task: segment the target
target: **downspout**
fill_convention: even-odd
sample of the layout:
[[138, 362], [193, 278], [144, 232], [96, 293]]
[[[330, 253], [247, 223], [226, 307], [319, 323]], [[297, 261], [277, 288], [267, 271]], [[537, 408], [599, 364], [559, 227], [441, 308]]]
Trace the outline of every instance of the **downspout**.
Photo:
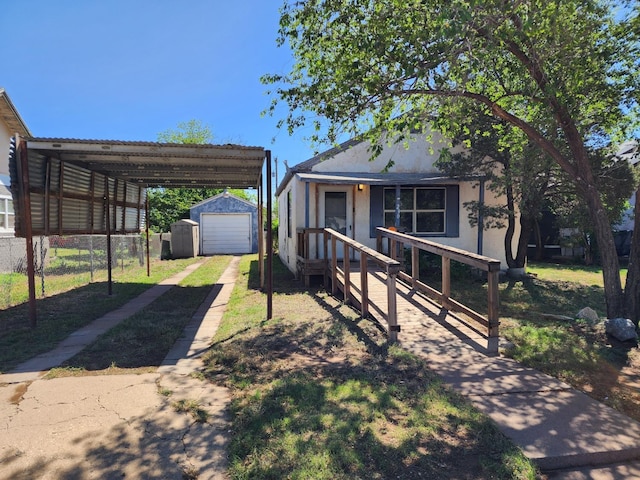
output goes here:
[[395, 228], [399, 230], [400, 226], [400, 210], [401, 192], [400, 185], [396, 185], [395, 190], [395, 215], [394, 224]]
[[479, 189], [479, 198], [478, 221], [478, 227], [477, 250], [477, 254], [482, 255], [483, 253], [483, 239], [484, 225], [483, 210], [485, 198], [485, 180], [484, 178], [480, 180]]

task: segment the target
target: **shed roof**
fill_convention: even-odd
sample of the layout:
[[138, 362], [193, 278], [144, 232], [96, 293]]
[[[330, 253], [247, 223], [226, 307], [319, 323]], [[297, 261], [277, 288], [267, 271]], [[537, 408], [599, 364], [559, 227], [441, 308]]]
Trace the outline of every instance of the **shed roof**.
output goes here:
[[208, 203], [218, 201], [216, 200], [230, 198], [236, 201], [247, 204], [246, 205], [257, 209], [257, 204], [247, 200], [239, 197], [229, 192], [225, 191], [221, 193], [203, 200], [191, 206], [190, 209], [193, 209]]

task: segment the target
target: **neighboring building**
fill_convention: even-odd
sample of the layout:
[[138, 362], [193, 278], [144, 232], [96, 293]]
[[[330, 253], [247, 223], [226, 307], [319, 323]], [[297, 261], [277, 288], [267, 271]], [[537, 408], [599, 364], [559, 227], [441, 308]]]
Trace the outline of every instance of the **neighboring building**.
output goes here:
[[200, 249], [200, 255], [258, 253], [258, 209], [257, 205], [226, 192], [225, 192], [200, 202], [190, 208], [190, 219], [199, 224]]
[[[614, 226], [614, 232], [617, 252], [619, 256], [628, 256], [630, 252], [631, 241], [634, 228], [634, 210], [636, 203], [636, 194], [634, 193], [629, 201], [629, 208], [623, 214], [621, 222]], [[617, 154], [622, 159], [627, 161], [636, 168], [640, 168], [640, 146], [637, 141], [627, 141], [622, 144]]]
[[[504, 204], [478, 178], [460, 179], [445, 177], [434, 165], [441, 149], [449, 143], [434, 131], [431, 144], [422, 136], [416, 136], [407, 148], [401, 144], [386, 146], [378, 157], [372, 160], [367, 143], [352, 140], [289, 169], [277, 190], [279, 219], [278, 255], [289, 268], [295, 273], [298, 247], [297, 231], [304, 228], [331, 227], [374, 249], [376, 241], [376, 226], [396, 227], [399, 231], [500, 260], [506, 270], [504, 239], [505, 229], [484, 230], [470, 226], [463, 203], [474, 200], [481, 200], [488, 204]], [[514, 249], [519, 234], [514, 234]]]
[[10, 142], [12, 137], [17, 133], [23, 136], [32, 136], [29, 130], [21, 118], [6, 92], [3, 88], [0, 88], [0, 236], [14, 236], [14, 215], [13, 202], [10, 189], [9, 162]]

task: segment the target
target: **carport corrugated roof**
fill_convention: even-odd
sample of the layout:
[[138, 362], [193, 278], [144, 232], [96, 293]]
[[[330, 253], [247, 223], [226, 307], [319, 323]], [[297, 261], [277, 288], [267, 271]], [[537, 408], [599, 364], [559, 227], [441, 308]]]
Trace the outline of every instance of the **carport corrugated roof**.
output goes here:
[[102, 173], [112, 178], [117, 178], [144, 187], [164, 186], [169, 187], [202, 187], [257, 188], [261, 175], [265, 157], [265, 150], [261, 147], [252, 147], [236, 145], [186, 144], [177, 144], [133, 141], [64, 139], [60, 138], [32, 138], [25, 138], [29, 155], [55, 158], [88, 170]]
[[11, 183], [15, 198], [27, 192], [30, 206], [28, 213], [22, 202], [15, 202], [15, 230], [17, 236], [28, 236], [27, 223], [32, 228], [31, 233], [45, 235], [124, 233], [135, 233], [144, 228], [146, 187], [176, 187], [259, 188], [267, 152], [263, 148], [234, 145], [178, 144], [130, 141], [19, 137], [15, 152], [10, 161]]

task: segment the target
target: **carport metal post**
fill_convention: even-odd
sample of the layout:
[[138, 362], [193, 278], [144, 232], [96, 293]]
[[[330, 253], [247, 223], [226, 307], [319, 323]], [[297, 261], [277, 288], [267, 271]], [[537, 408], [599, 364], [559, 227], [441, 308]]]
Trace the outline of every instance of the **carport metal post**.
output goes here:
[[259, 280], [260, 289], [264, 289], [265, 285], [264, 265], [265, 251], [264, 223], [263, 208], [264, 204], [263, 193], [264, 192], [262, 184], [264, 176], [260, 175], [259, 181], [257, 186], [258, 190], [258, 201], [259, 205], [258, 212], [258, 258]]
[[108, 295], [112, 296], [112, 260], [111, 237], [110, 203], [109, 180], [108, 176], [105, 176], [105, 223], [106, 227], [107, 247], [108, 282]]
[[271, 170], [271, 150], [265, 150], [267, 165], [266, 163], [267, 205], [267, 320], [272, 319], [273, 309], [273, 254], [272, 231], [272, 193]]
[[147, 272], [147, 276], [150, 277], [150, 250], [149, 227], [149, 202], [148, 193], [145, 189], [145, 223], [146, 245], [146, 254]]
[[24, 229], [26, 240], [26, 247], [27, 267], [29, 298], [29, 308], [30, 328], [34, 329], [37, 325], [37, 319], [35, 281], [34, 255], [33, 244], [32, 226], [28, 164], [28, 154], [26, 141], [22, 140], [17, 132], [15, 135], [17, 160], [16, 164], [21, 185], [19, 190], [20, 198], [20, 203], [23, 209]]

